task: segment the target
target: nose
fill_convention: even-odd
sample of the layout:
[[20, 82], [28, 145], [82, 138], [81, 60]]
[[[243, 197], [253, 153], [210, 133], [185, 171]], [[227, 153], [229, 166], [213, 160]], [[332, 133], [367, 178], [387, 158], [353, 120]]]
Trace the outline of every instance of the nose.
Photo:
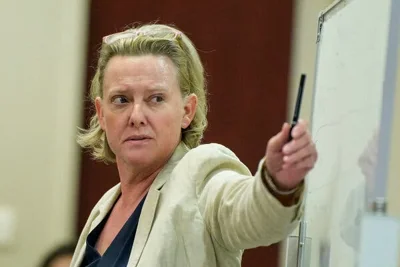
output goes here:
[[133, 127], [138, 127], [146, 125], [146, 118], [144, 112], [143, 107], [141, 103], [136, 103], [138, 104], [133, 104], [129, 119], [129, 125]]

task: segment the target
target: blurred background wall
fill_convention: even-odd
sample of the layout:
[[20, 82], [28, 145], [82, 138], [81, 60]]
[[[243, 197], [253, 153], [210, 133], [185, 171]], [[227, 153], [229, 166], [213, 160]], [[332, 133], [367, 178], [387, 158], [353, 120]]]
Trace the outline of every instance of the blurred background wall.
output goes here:
[[[81, 188], [84, 177], [80, 150], [75, 143], [76, 128], [83, 123], [89, 112], [84, 112], [83, 99], [90, 73], [90, 67], [95, 65], [94, 56], [102, 34], [119, 29], [119, 25], [110, 25], [106, 28], [96, 28], [95, 22], [101, 22], [105, 17], [93, 17], [101, 6], [98, 1], [91, 2], [79, 0], [42, 0], [38, 1], [22, 0], [0, 0], [0, 60], [0, 149], [0, 246], [0, 266], [14, 266], [21, 267], [36, 266], [44, 255], [52, 248], [58, 244], [75, 238], [87, 211], [82, 210], [83, 205], [92, 206], [85, 194], [94, 193]], [[255, 114], [253, 102], [240, 101], [241, 95], [249, 101], [262, 97], [279, 98], [279, 114], [265, 112], [264, 130], [253, 141], [272, 135], [280, 127], [280, 121], [291, 116], [299, 75], [303, 72], [308, 73], [307, 90], [304, 96], [302, 116], [309, 119], [311, 109], [312, 87], [314, 73], [316, 24], [319, 11], [329, 4], [330, 0], [297, 0], [282, 6], [282, 1], [260, 1], [258, 12], [256, 3], [245, 6], [239, 1], [233, 1], [229, 6], [215, 6], [210, 12], [216, 17], [220, 16], [224, 27], [205, 23], [206, 17], [198, 9], [177, 10], [173, 4], [156, 5], [157, 1], [145, 1], [142, 9], [158, 7], [159, 12], [174, 6], [173, 12], [165, 18], [175, 23], [186, 32], [187, 24], [177, 22], [184, 13], [191, 24], [190, 35], [205, 51], [202, 56], [208, 57], [206, 66], [210, 79], [212, 98], [210, 131], [206, 137], [206, 141], [218, 141], [230, 147], [254, 170], [257, 158], [262, 156], [264, 143], [250, 155], [235, 140], [235, 133], [242, 139], [253, 137], [252, 129], [238, 129], [239, 125]], [[258, 62], [259, 58], [246, 58], [246, 43], [235, 43], [235, 32], [236, 28], [227, 28], [230, 22], [242, 25], [240, 32], [256, 39], [257, 34], [268, 36], [261, 41], [267, 42], [274, 51], [261, 51], [261, 60], [268, 58], [265, 62]], [[400, 196], [396, 193], [400, 187], [400, 150], [393, 149], [390, 166], [389, 197], [389, 213], [400, 215]], [[230, 80], [232, 73], [239, 76], [242, 70], [255, 66], [261, 71], [257, 75], [246, 72], [239, 84], [243, 92], [232, 92], [235, 100], [224, 99], [223, 90], [231, 90], [234, 83], [223, 84], [223, 80]], [[247, 257], [247, 266], [277, 266], [277, 248], [267, 249], [269, 257], [257, 265], [250, 263], [249, 258], [263, 257], [264, 250]], [[393, 147], [400, 147], [400, 140], [393, 137], [400, 135], [400, 89], [397, 89], [395, 123], [392, 141]], [[249, 103], [249, 108], [244, 115], [237, 114], [233, 119], [229, 116], [232, 111], [242, 108], [242, 103]], [[113, 0], [114, 11], [110, 10], [117, 17], [119, 10], [124, 10], [124, 6]], [[218, 43], [218, 38], [225, 33], [231, 34], [230, 42]], [[227, 68], [217, 62], [233, 56]], [[129, 10], [123, 18], [115, 24], [128, 22]], [[228, 111], [216, 108], [222, 103], [228, 103]], [[253, 27], [263, 20], [269, 24], [256, 29]], [[256, 106], [255, 111], [267, 110], [268, 106]], [[154, 15], [143, 19], [155, 20], [160, 18]], [[234, 123], [230, 128], [221, 129], [228, 123]], [[235, 65], [236, 59], [246, 63]], [[225, 131], [226, 138], [217, 133]], [[269, 71], [260, 70], [264, 65]], [[102, 194], [101, 189], [93, 194]], [[270, 14], [266, 19], [264, 11]], [[202, 8], [205, 13], [210, 8]], [[224, 51], [228, 47], [233, 50]], [[251, 11], [255, 12], [252, 18]]]

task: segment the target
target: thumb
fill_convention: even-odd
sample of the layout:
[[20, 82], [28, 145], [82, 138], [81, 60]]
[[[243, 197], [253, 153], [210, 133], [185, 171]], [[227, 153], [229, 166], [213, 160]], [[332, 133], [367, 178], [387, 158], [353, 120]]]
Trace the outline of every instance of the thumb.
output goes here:
[[283, 147], [287, 142], [289, 138], [290, 130], [290, 126], [289, 124], [285, 122], [282, 127], [281, 131], [273, 137], [271, 139], [268, 145], [271, 150], [276, 152], [281, 151]]

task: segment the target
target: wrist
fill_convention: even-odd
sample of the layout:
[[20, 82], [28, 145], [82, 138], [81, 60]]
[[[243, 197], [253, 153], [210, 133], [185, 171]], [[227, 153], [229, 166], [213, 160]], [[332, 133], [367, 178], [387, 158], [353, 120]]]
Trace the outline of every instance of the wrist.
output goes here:
[[290, 190], [284, 190], [277, 187], [273, 179], [264, 166], [261, 173], [261, 178], [266, 189], [284, 206], [288, 207], [296, 204], [299, 200], [303, 191], [304, 185], [304, 181], [294, 188]]
[[283, 186], [276, 182], [276, 178], [275, 180], [272, 175], [269, 172], [266, 166], [264, 165], [262, 169], [262, 177], [266, 184], [268, 188], [278, 195], [286, 196], [294, 194], [299, 189], [300, 185], [298, 185], [294, 187], [289, 187]]

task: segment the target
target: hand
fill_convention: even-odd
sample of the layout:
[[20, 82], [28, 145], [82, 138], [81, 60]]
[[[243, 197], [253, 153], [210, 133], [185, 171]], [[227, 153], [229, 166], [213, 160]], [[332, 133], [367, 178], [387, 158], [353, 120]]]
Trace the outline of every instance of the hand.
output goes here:
[[317, 159], [317, 152], [307, 128], [307, 124], [304, 120], [300, 120], [293, 129], [292, 134], [293, 139], [288, 143], [290, 131], [290, 126], [288, 123], [284, 123], [280, 132], [269, 140], [266, 150], [266, 155], [265, 166], [269, 174], [278, 188], [284, 190], [289, 190], [294, 188], [300, 184], [304, 179], [306, 175], [314, 166]]

